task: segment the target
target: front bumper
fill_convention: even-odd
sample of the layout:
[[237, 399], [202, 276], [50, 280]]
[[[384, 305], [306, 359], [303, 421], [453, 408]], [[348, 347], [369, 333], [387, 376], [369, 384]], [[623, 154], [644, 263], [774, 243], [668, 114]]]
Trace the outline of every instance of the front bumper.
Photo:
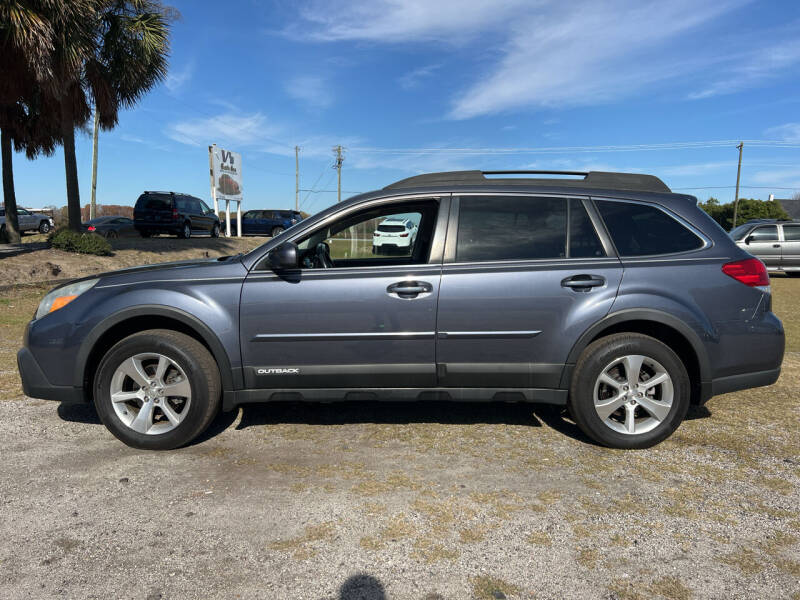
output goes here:
[[28, 348], [22, 348], [17, 355], [17, 362], [25, 395], [30, 397], [65, 402], [82, 402], [86, 400], [83, 388], [70, 386], [60, 386], [51, 384]]

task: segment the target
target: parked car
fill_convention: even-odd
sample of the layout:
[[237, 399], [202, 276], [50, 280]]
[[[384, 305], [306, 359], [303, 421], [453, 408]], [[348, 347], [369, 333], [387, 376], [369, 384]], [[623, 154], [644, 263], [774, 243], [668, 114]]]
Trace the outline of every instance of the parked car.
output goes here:
[[391, 217], [380, 222], [373, 234], [372, 248], [372, 254], [382, 254], [395, 252], [404, 253], [409, 253], [416, 240], [417, 231], [417, 227], [415, 223], [409, 219], [401, 217]]
[[137, 237], [140, 235], [134, 225], [134, 221], [130, 218], [118, 215], [96, 217], [81, 225], [83, 231], [96, 233], [107, 238], [132, 237]]
[[149, 237], [154, 234], [164, 233], [177, 235], [182, 238], [187, 238], [199, 233], [207, 233], [214, 237], [218, 237], [221, 229], [219, 218], [201, 199], [185, 194], [170, 192], [146, 191], [138, 198], [134, 208], [134, 224], [136, 229], [142, 237]]
[[[18, 222], [20, 233], [27, 231], [37, 231], [46, 235], [54, 226], [54, 221], [50, 216], [40, 213], [33, 213], [24, 208], [17, 207]], [[6, 227], [5, 220], [5, 208], [0, 207], [0, 231], [4, 232]]]
[[[532, 172], [529, 178], [487, 178], [480, 170], [416, 176], [332, 206], [246, 254], [220, 259], [148, 266], [92, 276], [56, 288], [45, 296], [27, 330], [17, 359], [26, 396], [66, 401], [93, 401], [102, 422], [122, 441], [137, 448], [170, 449], [191, 442], [208, 426], [220, 407], [227, 412], [240, 404], [276, 400], [486, 400], [543, 402], [566, 407], [579, 427], [596, 442], [618, 448], [642, 448], [661, 442], [680, 425], [690, 404], [701, 405], [714, 395], [774, 383], [779, 376], [784, 349], [784, 328], [771, 309], [771, 292], [765, 264], [743, 250], [687, 195], [674, 193], [656, 176], [591, 172], [578, 179], [550, 178]], [[404, 256], [352, 255], [350, 244], [328, 244], [333, 238], [353, 239], [371, 223], [403, 215], [419, 225], [412, 251]]]
[[800, 221], [796, 221], [769, 219], [756, 219], [734, 228], [729, 234], [739, 247], [760, 259], [769, 271], [785, 273], [790, 276], [800, 276]]
[[[301, 221], [303, 218], [300, 212], [288, 210], [264, 209], [249, 210], [242, 214], [242, 235], [265, 235], [274, 237], [281, 234], [285, 230]], [[237, 224], [238, 219], [232, 216], [231, 219], [231, 234], [237, 233]]]

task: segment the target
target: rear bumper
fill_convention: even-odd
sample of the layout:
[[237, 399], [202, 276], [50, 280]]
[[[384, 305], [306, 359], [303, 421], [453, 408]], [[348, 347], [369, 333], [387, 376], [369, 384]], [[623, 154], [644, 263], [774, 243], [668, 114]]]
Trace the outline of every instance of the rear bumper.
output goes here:
[[53, 385], [49, 382], [41, 368], [28, 348], [22, 348], [17, 355], [17, 362], [25, 395], [30, 397], [65, 402], [85, 402], [84, 389], [79, 387]]
[[712, 396], [758, 387], [771, 385], [777, 381], [781, 372], [781, 367], [773, 369], [740, 374], [714, 379], [711, 383], [711, 394]]

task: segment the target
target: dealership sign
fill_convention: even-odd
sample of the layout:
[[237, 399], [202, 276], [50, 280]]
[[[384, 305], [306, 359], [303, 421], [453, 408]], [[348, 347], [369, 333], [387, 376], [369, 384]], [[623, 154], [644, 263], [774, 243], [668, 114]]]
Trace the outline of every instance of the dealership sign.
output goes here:
[[219, 200], [225, 200], [226, 225], [226, 234], [230, 236], [230, 202], [236, 202], [238, 235], [241, 235], [242, 174], [242, 165], [241, 154], [220, 148], [215, 145], [209, 146], [209, 157], [211, 184], [211, 192], [213, 200], [215, 213], [219, 214]]

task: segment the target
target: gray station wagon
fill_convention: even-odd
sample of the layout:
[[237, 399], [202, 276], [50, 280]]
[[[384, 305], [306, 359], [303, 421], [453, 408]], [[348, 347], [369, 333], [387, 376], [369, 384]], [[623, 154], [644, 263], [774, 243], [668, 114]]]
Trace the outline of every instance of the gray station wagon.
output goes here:
[[[105, 426], [123, 442], [139, 448], [166, 449], [185, 445], [204, 431], [217, 412], [250, 402], [340, 400], [413, 400], [526, 401], [562, 405], [590, 439], [615, 448], [642, 448], [658, 443], [678, 428], [690, 404], [702, 404], [716, 394], [771, 384], [778, 378], [784, 350], [784, 331], [771, 309], [770, 281], [763, 263], [743, 250], [686, 195], [672, 193], [660, 179], [647, 175], [589, 172], [565, 180], [541, 173], [466, 171], [415, 176], [352, 198], [299, 223], [249, 253], [220, 259], [146, 266], [94, 276], [61, 286], [45, 296], [27, 330], [18, 361], [26, 395], [57, 400], [93, 402]], [[373, 253], [374, 232], [389, 219], [414, 222], [417, 234], [411, 244], [390, 254]]]
[[790, 276], [800, 276], [800, 222], [769, 219], [751, 220], [729, 232], [731, 237], [739, 247], [762, 260], [769, 271], [782, 272]]

